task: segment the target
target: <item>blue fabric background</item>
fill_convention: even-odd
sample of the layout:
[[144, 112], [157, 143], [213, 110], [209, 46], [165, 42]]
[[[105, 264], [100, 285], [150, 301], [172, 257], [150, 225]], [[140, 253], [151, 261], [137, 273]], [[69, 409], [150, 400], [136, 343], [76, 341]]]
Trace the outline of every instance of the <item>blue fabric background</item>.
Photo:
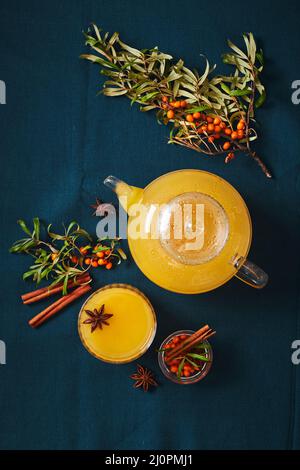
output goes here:
[[[7, 343], [7, 365], [0, 367], [0, 448], [5, 449], [239, 449], [300, 449], [300, 368], [291, 364], [291, 341], [300, 337], [299, 310], [299, 110], [291, 101], [291, 82], [300, 78], [299, 59], [299, 1], [206, 2], [160, 1], [53, 0], [49, 2], [0, 0], [0, 78], [7, 84], [7, 104], [0, 107], [1, 203], [1, 299], [0, 338]], [[154, 392], [146, 395], [133, 389], [129, 377], [136, 364], [117, 366], [100, 363], [84, 350], [78, 337], [76, 323], [81, 300], [38, 331], [30, 330], [26, 321], [41, 309], [41, 305], [26, 307], [21, 305], [20, 294], [32, 287], [24, 285], [20, 275], [28, 265], [27, 257], [8, 255], [8, 246], [21, 235], [15, 221], [22, 216], [28, 220], [37, 215], [57, 225], [75, 218], [90, 231], [94, 232], [96, 219], [91, 217], [88, 206], [96, 195], [108, 201], [116, 200], [100, 182], [109, 174], [114, 174], [135, 185], [143, 186], [159, 175], [180, 168], [200, 168], [220, 174], [237, 188], [246, 200], [252, 216], [254, 230], [251, 258], [270, 274], [270, 284], [262, 291], [256, 291], [234, 279], [216, 291], [196, 296], [178, 295], [164, 291], [147, 280], [132, 262], [97, 276], [97, 286], [116, 281], [132, 283], [148, 295], [157, 311], [158, 329], [154, 345], [140, 362], [155, 371], [162, 386]], [[225, 51], [227, 36], [238, 42], [243, 31], [253, 31], [266, 53], [265, 81], [269, 100], [258, 116], [262, 125], [257, 149], [274, 172], [275, 179], [267, 180], [252, 161], [242, 155], [226, 167], [221, 158], [210, 159], [184, 149], [166, 145], [168, 129], [157, 125], [154, 115], [143, 115], [124, 98], [112, 99], [95, 95], [101, 85], [97, 67], [78, 58], [84, 50], [82, 31], [92, 20], [110, 32], [118, 30], [126, 42], [140, 48], [157, 46], [192, 66], [201, 67], [200, 52], [219, 64], [218, 72], [227, 70], [220, 63], [220, 55]], [[182, 388], [166, 381], [159, 373], [155, 349], [166, 335], [178, 328], [196, 328], [207, 321], [219, 332], [213, 342], [215, 357], [211, 373], [201, 384]]]

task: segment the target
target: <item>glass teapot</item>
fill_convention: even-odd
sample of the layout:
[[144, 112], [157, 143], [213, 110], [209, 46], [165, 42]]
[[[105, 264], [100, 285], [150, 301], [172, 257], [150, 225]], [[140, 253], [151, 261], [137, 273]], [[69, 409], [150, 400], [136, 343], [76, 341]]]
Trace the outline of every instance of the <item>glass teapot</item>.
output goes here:
[[209, 172], [193, 169], [187, 169], [167, 173], [154, 180], [144, 189], [131, 186], [113, 176], [107, 177], [103, 183], [116, 193], [122, 206], [128, 212], [128, 241], [130, 250], [137, 265], [148, 278], [161, 287], [177, 293], [194, 294], [210, 291], [220, 286], [235, 276], [253, 287], [260, 288], [264, 287], [268, 280], [267, 274], [247, 258], [252, 236], [252, 228], [250, 216], [246, 204], [240, 195], [230, 184], [220, 177]]

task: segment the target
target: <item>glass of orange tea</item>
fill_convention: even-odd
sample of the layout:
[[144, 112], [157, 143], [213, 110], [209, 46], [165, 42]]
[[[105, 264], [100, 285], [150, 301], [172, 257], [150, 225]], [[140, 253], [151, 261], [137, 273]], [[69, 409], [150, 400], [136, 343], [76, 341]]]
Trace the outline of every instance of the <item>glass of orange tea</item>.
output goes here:
[[78, 321], [78, 329], [81, 340], [86, 349], [96, 358], [105, 362], [120, 364], [130, 362], [138, 358], [146, 352], [150, 346], [155, 336], [157, 323], [155, 312], [149, 300], [144, 294], [134, 287], [126, 284], [111, 284], [97, 290], [84, 302], [80, 311]]

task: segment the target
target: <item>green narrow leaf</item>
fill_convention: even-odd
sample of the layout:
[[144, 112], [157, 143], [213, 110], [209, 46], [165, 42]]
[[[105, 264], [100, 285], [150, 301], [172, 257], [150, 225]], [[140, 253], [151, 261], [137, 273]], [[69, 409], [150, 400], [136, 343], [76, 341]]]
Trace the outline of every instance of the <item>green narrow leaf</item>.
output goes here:
[[260, 50], [256, 52], [256, 58], [263, 67], [264, 65], [264, 56], [263, 51], [261, 48]]
[[34, 233], [33, 231], [34, 239], [35, 237], [38, 241], [39, 240], [40, 232], [40, 222], [38, 217], [36, 217], [33, 219]]
[[181, 380], [181, 374], [185, 361], [185, 357], [183, 357], [179, 365], [177, 375], [178, 380]]
[[182, 76], [182, 74], [178, 73], [173, 69], [170, 73], [165, 79], [165, 80], [167, 83], [172, 81], [180, 79]]
[[32, 271], [25, 272], [22, 277], [23, 280], [27, 280], [26, 279], [33, 276], [34, 275], [34, 271], [30, 270]]
[[148, 105], [146, 106], [141, 106], [140, 109], [142, 112], [147, 112], [157, 108], [157, 106], [155, 105]]
[[229, 47], [241, 57], [246, 60], [248, 60], [248, 58], [246, 54], [234, 44], [228, 39], [228, 41], [227, 42]]
[[207, 77], [209, 73], [210, 68], [209, 63], [207, 59], [208, 58], [205, 58], [206, 62], [206, 65], [204, 73], [200, 78], [200, 80], [198, 82], [198, 86], [201, 86], [203, 84]]
[[221, 83], [220, 85], [223, 91], [224, 91], [229, 95], [231, 94], [231, 90], [230, 89], [225, 83]]
[[123, 49], [131, 53], [133, 56], [141, 58], [143, 57], [143, 53], [140, 51], [136, 49], [131, 47], [124, 43], [119, 39], [118, 38], [118, 42]]
[[117, 248], [117, 250], [119, 254], [123, 260], [127, 260], [127, 256], [123, 250], [121, 249], [123, 248]]
[[62, 294], [65, 295], [67, 294], [67, 287], [69, 275], [67, 274], [65, 277], [63, 284], [63, 287]]
[[187, 109], [186, 112], [189, 113], [201, 112], [206, 110], [211, 109], [208, 106], [204, 105], [200, 106], [198, 106], [190, 108]]
[[99, 29], [95, 23], [91, 23], [93, 24], [91, 25], [94, 29], [97, 39], [100, 41], [102, 40], [100, 33], [101, 29], [100, 31]]
[[125, 91], [123, 88], [123, 90], [119, 88], [111, 88], [105, 87], [103, 90], [103, 94], [106, 96], [111, 96], [111, 97], [115, 96], [119, 96], [127, 94], [128, 92], [125, 88]]
[[249, 42], [249, 57], [251, 61], [252, 65], [253, 64], [255, 63], [256, 51], [256, 45], [253, 34], [251, 32], [248, 34]]
[[32, 235], [30, 231], [24, 221], [25, 220], [19, 219], [17, 222], [25, 233], [31, 237]]
[[248, 89], [245, 89], [241, 90], [237, 89], [235, 90], [231, 90], [230, 93], [231, 96], [243, 96], [248, 95], [252, 93], [252, 90]]
[[196, 359], [199, 359], [205, 362], [209, 362], [209, 359], [205, 356], [194, 353], [188, 353], [187, 356], [192, 357]]
[[266, 99], [266, 94], [265, 90], [264, 90], [257, 100], [255, 102], [255, 108], [257, 108], [261, 107], [264, 103]]
[[117, 32], [115, 32], [111, 37], [108, 43], [108, 47], [111, 48], [115, 42], [119, 39], [119, 33]]
[[199, 368], [199, 365], [195, 363], [195, 362], [191, 360], [187, 357], [186, 356], [186, 360], [192, 365], [193, 365], [193, 367]]

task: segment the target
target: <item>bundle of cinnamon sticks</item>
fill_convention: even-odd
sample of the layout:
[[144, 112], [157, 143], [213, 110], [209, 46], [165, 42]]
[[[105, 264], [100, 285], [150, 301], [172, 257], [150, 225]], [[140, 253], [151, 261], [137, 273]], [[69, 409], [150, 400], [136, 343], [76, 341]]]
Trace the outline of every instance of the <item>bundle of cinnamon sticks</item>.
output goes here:
[[[41, 326], [45, 322], [69, 304], [78, 298], [91, 290], [90, 282], [91, 282], [90, 274], [86, 273], [74, 279], [70, 280], [67, 285], [68, 289], [74, 289], [74, 290], [61, 297], [29, 321], [29, 325], [34, 328]], [[59, 293], [63, 291], [63, 285], [62, 283], [52, 287], [46, 287], [25, 294], [21, 296], [22, 300], [24, 304], [30, 304], [49, 297], [50, 296]]]
[[176, 358], [180, 356], [183, 356], [200, 343], [206, 340], [217, 333], [214, 331], [207, 325], [205, 326], [198, 330], [187, 338], [186, 340], [181, 343], [176, 347], [166, 352], [165, 357], [166, 363], [169, 363]]

